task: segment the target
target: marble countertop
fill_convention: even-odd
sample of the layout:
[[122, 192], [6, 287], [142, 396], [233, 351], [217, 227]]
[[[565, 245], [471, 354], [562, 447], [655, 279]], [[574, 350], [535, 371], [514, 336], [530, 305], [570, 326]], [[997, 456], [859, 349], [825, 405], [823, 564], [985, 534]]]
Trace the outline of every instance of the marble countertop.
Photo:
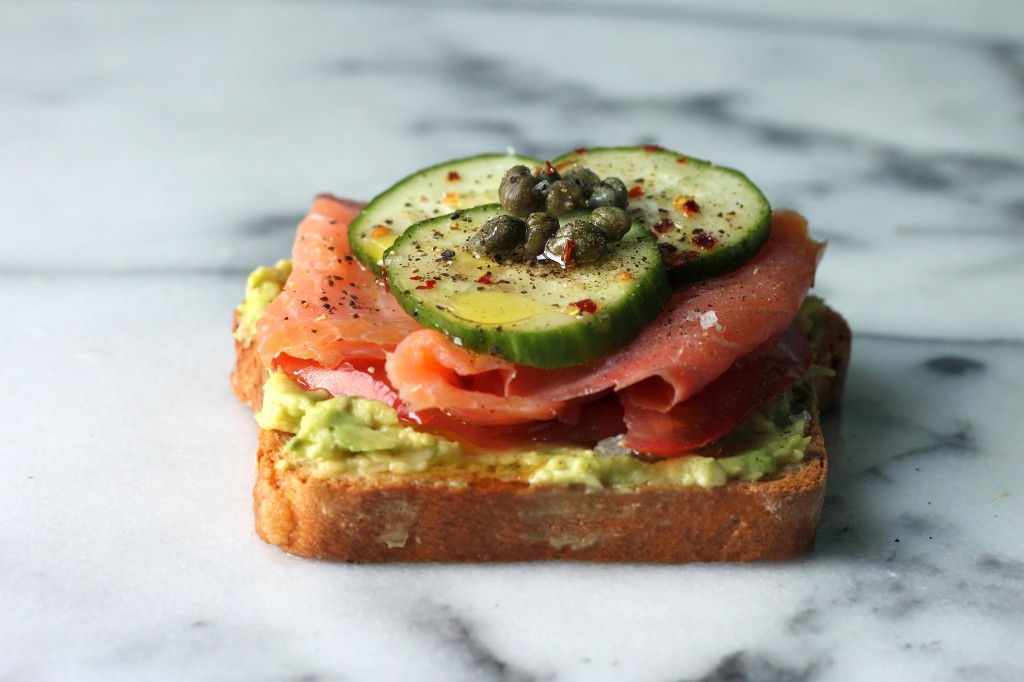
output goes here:
[[[1024, 406], [1024, 6], [1014, 0], [933, 4], [902, 0], [885, 3], [719, 2], [302, 2], [0, 2], [0, 353], [6, 359], [0, 410], [0, 680], [633, 680], [651, 681], [1024, 680], [1024, 452], [1019, 439]], [[249, 269], [284, 255], [311, 197], [322, 190], [364, 199], [415, 168], [454, 157], [509, 148], [543, 158], [580, 145], [654, 143], [745, 170], [776, 205], [797, 208], [829, 244], [816, 289], [848, 317], [856, 336], [845, 406], [827, 420], [833, 471], [814, 551], [795, 561], [750, 565], [350, 566], [300, 560], [264, 544], [253, 534], [250, 503], [255, 425], [229, 391], [230, 319]]]

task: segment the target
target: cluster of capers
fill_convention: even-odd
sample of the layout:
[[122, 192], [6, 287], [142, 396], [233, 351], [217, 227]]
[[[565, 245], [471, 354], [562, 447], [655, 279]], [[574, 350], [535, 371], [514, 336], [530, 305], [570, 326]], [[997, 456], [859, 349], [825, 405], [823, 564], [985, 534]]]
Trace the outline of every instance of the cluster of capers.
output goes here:
[[[499, 202], [510, 215], [502, 215], [488, 220], [469, 242], [468, 247], [475, 255], [507, 256], [517, 253], [527, 258], [535, 258], [541, 255], [566, 267], [579, 263], [596, 262], [607, 252], [611, 243], [618, 242], [631, 228], [631, 220], [624, 210], [628, 204], [628, 195], [624, 184], [617, 178], [601, 179], [589, 169], [574, 165], [562, 175], [547, 163], [535, 173], [525, 166], [515, 166], [505, 173], [499, 188]], [[576, 220], [561, 226], [558, 217], [585, 208], [592, 208], [589, 220]]]
[[503, 208], [513, 215], [524, 218], [534, 212], [545, 211], [555, 216], [561, 216], [577, 210], [610, 206], [626, 209], [628, 202], [628, 192], [621, 179], [613, 177], [601, 179], [591, 170], [581, 166], [572, 166], [563, 174], [546, 162], [534, 172], [524, 165], [514, 166], [506, 172], [499, 186], [499, 200]]

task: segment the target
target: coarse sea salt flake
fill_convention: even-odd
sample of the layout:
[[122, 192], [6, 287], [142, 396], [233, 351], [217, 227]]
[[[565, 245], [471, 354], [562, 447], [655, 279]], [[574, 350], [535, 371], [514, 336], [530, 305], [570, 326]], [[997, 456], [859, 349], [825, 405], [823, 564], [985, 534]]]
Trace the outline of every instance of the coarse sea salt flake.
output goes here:
[[719, 332], [723, 331], [723, 327], [718, 322], [717, 315], [714, 310], [700, 314], [700, 324], [702, 329], [707, 329], [714, 327]]
[[718, 321], [716, 312], [712, 310], [702, 313], [697, 310], [692, 310], [687, 313], [685, 320], [688, 322], [698, 320], [701, 328], [705, 330], [714, 327], [716, 331], [721, 332], [725, 329]]

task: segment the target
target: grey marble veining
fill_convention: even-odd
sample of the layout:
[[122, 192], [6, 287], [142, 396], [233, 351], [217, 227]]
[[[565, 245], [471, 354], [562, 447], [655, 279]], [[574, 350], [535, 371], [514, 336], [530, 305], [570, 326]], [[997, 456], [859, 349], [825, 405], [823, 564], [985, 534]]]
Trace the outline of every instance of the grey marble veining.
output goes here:
[[[876, 5], [726, 2], [412, 3], [126, 3], [91, 0], [79, 3], [0, 3], [0, 349], [6, 361], [0, 404], [0, 679], [479, 680], [821, 681], [895, 679], [1024, 680], [1024, 454], [1019, 439], [1024, 408], [1024, 6], [1011, 0], [949, 3], [936, 12], [906, 0]], [[847, 316], [855, 330], [854, 354], [844, 406], [826, 420], [832, 467], [825, 510], [813, 552], [793, 562], [747, 566], [341, 566], [294, 559], [260, 542], [251, 531], [253, 421], [228, 390], [230, 315], [249, 269], [285, 255], [310, 198], [321, 190], [366, 199], [409, 171], [447, 158], [508, 148], [548, 157], [578, 145], [656, 143], [745, 170], [776, 205], [798, 208], [828, 245], [816, 289]]]

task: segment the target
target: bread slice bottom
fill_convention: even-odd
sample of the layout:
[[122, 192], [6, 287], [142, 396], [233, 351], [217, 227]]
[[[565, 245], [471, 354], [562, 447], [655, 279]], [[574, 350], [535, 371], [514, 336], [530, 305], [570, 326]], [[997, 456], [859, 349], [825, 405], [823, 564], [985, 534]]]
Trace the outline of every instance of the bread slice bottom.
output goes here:
[[[601, 562], [652, 562], [665, 563], [787, 559], [805, 552], [813, 541], [825, 493], [827, 454], [817, 412], [839, 401], [850, 351], [850, 332], [843, 318], [827, 308], [812, 335], [817, 363], [835, 370], [830, 377], [822, 373], [812, 386], [808, 432], [812, 439], [801, 462], [783, 466], [776, 475], [751, 482], [733, 480], [720, 487], [666, 486], [589, 491], [581, 487], [531, 485], [525, 482], [456, 474], [444, 479], [433, 476], [318, 477], [283, 450], [291, 434], [260, 430], [254, 495], [256, 531], [263, 540], [302, 557], [355, 562], [414, 561], [463, 562], [499, 562], [545, 560], [579, 560]], [[253, 350], [240, 347], [232, 385], [242, 401], [258, 409], [264, 372]]]

